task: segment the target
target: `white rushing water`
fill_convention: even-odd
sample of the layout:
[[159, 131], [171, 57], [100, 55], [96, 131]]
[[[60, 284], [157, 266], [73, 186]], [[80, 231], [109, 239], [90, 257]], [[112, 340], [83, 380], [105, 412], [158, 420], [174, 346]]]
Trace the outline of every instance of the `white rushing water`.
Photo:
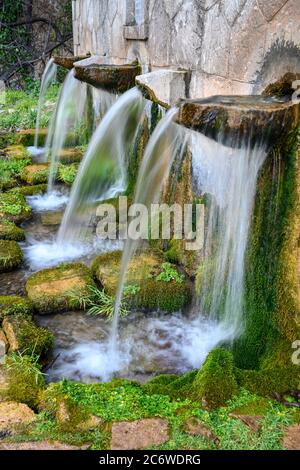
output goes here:
[[94, 133], [71, 190], [70, 201], [65, 212], [58, 234], [57, 243], [78, 243], [85, 242], [89, 231], [88, 229], [91, 219], [95, 215], [97, 206], [102, 200], [112, 198], [123, 192], [126, 188], [127, 179], [126, 160], [126, 155], [135, 138], [136, 132], [142, 116], [144, 101], [141, 94], [137, 89], [133, 88], [122, 95], [108, 111]]
[[46, 66], [42, 77], [39, 97], [37, 113], [35, 132], [34, 143], [34, 147], [30, 151], [31, 153], [36, 154], [40, 154], [42, 150], [38, 148], [38, 144], [40, 125], [41, 112], [45, 101], [46, 94], [50, 85], [51, 85], [56, 78], [57, 70], [57, 66], [54, 62], [52, 58], [48, 62]]

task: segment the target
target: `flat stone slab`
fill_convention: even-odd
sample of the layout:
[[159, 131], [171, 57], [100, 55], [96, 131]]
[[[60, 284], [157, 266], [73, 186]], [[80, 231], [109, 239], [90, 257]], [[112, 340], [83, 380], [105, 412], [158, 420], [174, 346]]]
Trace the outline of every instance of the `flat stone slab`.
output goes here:
[[183, 100], [179, 105], [179, 110], [176, 122], [189, 128], [200, 132], [215, 140], [231, 147], [240, 147], [245, 144], [255, 145], [260, 142], [268, 143], [270, 141], [274, 144], [278, 139], [282, 138], [283, 131], [287, 133], [296, 128], [299, 118], [299, 105], [291, 101], [282, 100], [260, 96], [217, 96], [206, 99], [196, 100]]
[[38, 163], [40, 164], [35, 164], [26, 166], [22, 171], [20, 177], [22, 180], [29, 184], [37, 185], [38, 184], [46, 183], [48, 179], [49, 169], [49, 163]]
[[85, 55], [77, 56], [62, 56], [54, 55], [53, 58], [54, 63], [63, 67], [69, 70], [71, 70], [73, 67], [74, 62], [77, 62], [85, 59], [89, 57], [90, 56]]
[[46, 314], [75, 309], [81, 309], [80, 301], [76, 301], [71, 297], [70, 293], [75, 292], [79, 295], [87, 293], [88, 285], [95, 286], [90, 270], [84, 264], [78, 263], [64, 264], [54, 268], [49, 268], [38, 272], [30, 276], [27, 280], [25, 287], [28, 297], [32, 302], [35, 310], [42, 314]]
[[86, 82], [94, 86], [116, 93], [122, 93], [135, 86], [135, 77], [140, 74], [141, 70], [140, 66], [137, 64], [115, 65], [103, 64], [99, 63], [99, 58], [95, 56], [90, 57], [92, 58], [74, 63], [74, 76], [78, 79]]
[[57, 226], [61, 223], [64, 212], [65, 211], [53, 211], [49, 212], [46, 212], [41, 214], [41, 222], [43, 225], [50, 226]]
[[26, 404], [14, 402], [0, 402], [0, 432], [13, 432], [16, 427], [23, 425], [27, 425], [33, 422], [36, 418], [35, 414]]
[[39, 451], [40, 450], [51, 450], [55, 451], [62, 450], [67, 450], [71, 451], [80, 450], [87, 450], [90, 446], [90, 444], [83, 446], [78, 447], [57, 441], [52, 441], [45, 440], [41, 441], [24, 442], [12, 443], [0, 443], [0, 450], [28, 450], [30, 451], [35, 450]]
[[110, 446], [111, 450], [134, 450], [143, 449], [155, 445], [161, 445], [169, 440], [168, 422], [166, 420], [158, 418], [151, 418], [149, 419], [144, 419], [128, 422], [117, 422], [112, 425]]
[[[16, 136], [16, 140], [17, 144], [21, 144], [26, 147], [31, 146], [34, 144], [35, 133], [35, 129], [25, 129], [17, 132]], [[43, 146], [45, 142], [47, 136], [48, 130], [47, 128], [43, 128], [39, 130], [38, 139], [38, 144], [39, 146]]]
[[9, 160], [25, 160], [32, 161], [32, 158], [24, 145], [10, 145], [4, 149], [4, 152], [6, 156]]
[[286, 449], [291, 450], [300, 450], [300, 424], [296, 424], [296, 425], [291, 426], [284, 432], [283, 441], [283, 445]]
[[136, 77], [136, 84], [141, 90], [144, 96], [152, 101], [157, 103], [166, 108], [175, 105], [179, 100], [186, 96], [186, 83], [187, 71], [165, 70], [159, 70], [144, 74]]
[[5, 193], [0, 193], [0, 219], [6, 219], [17, 224], [24, 222], [26, 220], [30, 219], [31, 215], [32, 215], [32, 211], [30, 207], [27, 203], [25, 197], [21, 194], [10, 192]]

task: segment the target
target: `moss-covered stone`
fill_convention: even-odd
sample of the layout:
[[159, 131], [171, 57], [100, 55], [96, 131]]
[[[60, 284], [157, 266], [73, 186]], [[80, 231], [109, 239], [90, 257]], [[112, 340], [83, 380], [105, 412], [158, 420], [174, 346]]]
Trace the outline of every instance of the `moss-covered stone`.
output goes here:
[[57, 226], [61, 223], [64, 212], [65, 211], [50, 211], [41, 214], [41, 222], [43, 225], [50, 226]]
[[[137, 255], [131, 260], [128, 269], [126, 301], [131, 308], [140, 308], [148, 310], [154, 310], [158, 309], [163, 311], [172, 312], [179, 310], [188, 304], [191, 299], [191, 290], [184, 276], [180, 282], [174, 280], [166, 281], [157, 279], [157, 276], [163, 271], [162, 267], [164, 260], [160, 254], [148, 251]], [[101, 284], [106, 292], [111, 295], [115, 294], [118, 281], [120, 266], [121, 252], [117, 251], [98, 256], [94, 261], [92, 265], [92, 271], [94, 276]]]
[[38, 164], [35, 164], [26, 166], [22, 171], [20, 175], [21, 180], [22, 180], [29, 184], [35, 185], [45, 183], [47, 182], [49, 173], [49, 164], [47, 163], [42, 163]]
[[19, 267], [23, 260], [23, 255], [22, 251], [20, 247], [16, 241], [6, 240], [0, 240], [0, 272], [7, 272], [15, 269]]
[[29, 153], [27, 149], [27, 148], [22, 145], [10, 145], [4, 149], [4, 152], [7, 158], [11, 160], [25, 160], [29, 162], [33, 160]]
[[233, 357], [229, 351], [220, 348], [214, 350], [209, 354], [200, 370], [197, 374], [193, 382], [191, 392], [191, 396], [195, 399], [201, 402], [203, 406], [210, 409], [214, 409], [225, 405], [227, 401], [233, 397], [238, 391], [238, 385], [235, 377], [235, 373]]
[[79, 147], [73, 147], [69, 148], [65, 148], [60, 151], [59, 156], [59, 160], [61, 164], [65, 164], [78, 163], [80, 162], [83, 156], [83, 148]]
[[10, 315], [5, 317], [2, 324], [3, 330], [9, 342], [9, 351], [14, 352], [18, 351], [22, 354], [26, 353], [27, 355], [35, 354], [38, 356], [45, 354], [49, 351], [53, 344], [53, 336], [46, 328], [38, 327], [28, 315], [26, 316], [18, 314], [19, 315]]
[[18, 224], [23, 222], [31, 217], [32, 212], [30, 206], [26, 202], [25, 198], [22, 194], [8, 193], [0, 193], [0, 217], [1, 217]]
[[81, 309], [81, 304], [79, 300], [74, 300], [70, 293], [75, 291], [78, 296], [88, 293], [87, 286], [95, 286], [90, 270], [86, 266], [80, 263], [71, 263], [69, 264], [64, 264], [54, 268], [49, 268], [38, 272], [32, 275], [27, 279], [25, 287], [28, 296], [37, 311], [41, 314], [46, 314], [73, 309]]
[[47, 189], [47, 184], [38, 184], [34, 185], [30, 185], [20, 186], [12, 188], [9, 192], [12, 193], [16, 194], [20, 194], [26, 197], [27, 196], [31, 196], [45, 193]]
[[31, 317], [33, 312], [33, 306], [29, 299], [24, 297], [16, 296], [0, 296], [0, 322], [7, 316], [12, 315], [20, 315], [27, 316]]
[[2, 367], [5, 372], [5, 387], [0, 389], [0, 397], [5, 400], [14, 401], [24, 403], [34, 409], [38, 407], [40, 393], [45, 387], [44, 377], [40, 372], [39, 368], [32, 356], [13, 354], [7, 356], [6, 364]]
[[[16, 136], [16, 140], [17, 144], [20, 144], [26, 147], [34, 145], [35, 129], [25, 129], [17, 132]], [[38, 146], [42, 147], [43, 146], [44, 146], [48, 131], [47, 129], [41, 129], [39, 130], [38, 141]]]
[[18, 227], [12, 222], [8, 220], [4, 219], [3, 218], [0, 222], [0, 239], [3, 240], [10, 240], [21, 241], [25, 240], [25, 234], [24, 230]]

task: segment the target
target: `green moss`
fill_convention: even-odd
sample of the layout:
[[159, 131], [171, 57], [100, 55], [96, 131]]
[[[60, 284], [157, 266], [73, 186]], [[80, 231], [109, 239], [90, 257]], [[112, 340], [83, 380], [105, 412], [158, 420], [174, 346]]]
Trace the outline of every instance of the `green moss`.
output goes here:
[[49, 174], [49, 164], [45, 164], [39, 163], [40, 164], [35, 164], [27, 166], [23, 169], [20, 175], [20, 178], [27, 183], [33, 185], [48, 183], [47, 182]]
[[4, 191], [9, 189], [17, 185], [19, 176], [23, 168], [30, 163], [31, 159], [27, 157], [20, 159], [12, 158], [11, 154], [10, 156], [6, 155], [5, 158], [0, 158], [0, 190]]
[[238, 392], [238, 386], [235, 378], [233, 356], [229, 351], [220, 348], [214, 350], [209, 354], [194, 380], [191, 391], [191, 396], [204, 404], [210, 409], [214, 409], [222, 406]]
[[27, 279], [25, 287], [28, 297], [33, 303], [34, 307], [39, 313], [43, 314], [82, 308], [80, 301], [76, 300], [70, 296], [70, 292], [76, 291], [79, 297], [88, 294], [88, 285], [95, 286], [90, 270], [86, 266], [80, 263], [70, 263], [64, 264], [54, 268], [49, 268], [38, 272], [32, 275]]
[[[297, 263], [299, 228], [300, 215], [299, 204], [299, 131], [293, 133], [269, 154], [259, 177], [257, 188], [257, 193], [246, 259], [245, 272], [245, 333], [235, 344], [234, 353], [237, 366], [247, 369], [266, 368], [262, 365], [266, 357], [270, 356], [270, 363], [265, 374], [271, 371], [275, 376], [277, 367], [275, 359], [285, 363], [285, 367], [290, 370], [292, 353], [291, 346], [292, 342], [299, 338], [300, 331], [297, 322], [299, 318], [299, 300], [297, 294], [298, 283], [297, 272]], [[291, 376], [288, 371], [287, 377]]]
[[78, 169], [78, 164], [74, 163], [73, 164], [67, 165], [61, 165], [59, 166], [58, 175], [58, 179], [68, 185], [72, 185], [76, 177]]
[[134, 141], [133, 147], [129, 153], [127, 164], [127, 177], [128, 181], [127, 185], [126, 194], [128, 196], [132, 196], [134, 192], [137, 177], [139, 169], [143, 156], [145, 148], [149, 139], [148, 119], [146, 117], [143, 122], [139, 126], [136, 137]]
[[22, 145], [12, 145], [7, 147], [3, 150], [9, 160], [21, 161], [25, 161], [29, 162], [27, 164], [31, 163], [32, 159], [27, 149], [27, 148]]
[[33, 312], [33, 307], [31, 302], [27, 298], [16, 296], [0, 296], [0, 320], [3, 320], [4, 317], [11, 315], [22, 315], [31, 317]]
[[32, 213], [30, 206], [26, 202], [24, 196], [20, 194], [4, 193], [0, 193], [0, 216], [18, 224], [30, 218]]
[[39, 396], [41, 391], [45, 385], [43, 376], [40, 371], [40, 368], [35, 357], [33, 356], [13, 354], [7, 357], [5, 368], [7, 385], [4, 389], [1, 389], [0, 394], [5, 400], [19, 402], [27, 404], [31, 408], [36, 409], [39, 401]]
[[270, 409], [270, 401], [265, 398], [261, 398], [259, 397], [254, 399], [254, 400], [242, 405], [232, 409], [232, 412], [237, 415], [264, 416]]
[[[26, 129], [19, 131], [16, 135], [16, 140], [19, 145], [22, 145], [26, 147], [33, 146], [34, 144], [35, 134], [36, 130], [34, 129]], [[38, 141], [38, 146], [42, 148], [45, 144], [46, 139], [47, 135], [47, 129], [41, 129], [39, 130]]]
[[6, 240], [0, 240], [0, 272], [7, 272], [15, 269], [19, 267], [23, 260], [23, 253], [20, 247], [16, 241]]
[[47, 189], [47, 184], [36, 184], [38, 185], [24, 186], [15, 187], [8, 192], [16, 194], [20, 194], [26, 197], [26, 196], [30, 196], [45, 193]]
[[24, 230], [18, 227], [12, 222], [4, 219], [0, 221], [0, 239], [3, 240], [8, 240], [21, 241], [25, 240], [25, 234]]
[[[170, 312], [178, 311], [187, 305], [191, 300], [191, 289], [184, 276], [180, 277], [180, 283], [175, 280], [168, 281], [159, 280], [159, 276], [164, 272], [163, 267], [163, 258], [158, 252], [152, 251], [146, 251], [135, 256], [131, 261], [128, 269], [127, 286], [133, 286], [137, 288], [126, 296], [126, 302], [130, 308], [139, 308], [149, 310], [154, 310], [159, 309], [163, 311]], [[93, 262], [92, 267], [93, 275], [109, 294], [114, 295], [117, 285], [119, 275], [121, 252], [117, 251], [98, 256]], [[176, 271], [178, 277], [180, 276], [174, 265], [170, 267]]]

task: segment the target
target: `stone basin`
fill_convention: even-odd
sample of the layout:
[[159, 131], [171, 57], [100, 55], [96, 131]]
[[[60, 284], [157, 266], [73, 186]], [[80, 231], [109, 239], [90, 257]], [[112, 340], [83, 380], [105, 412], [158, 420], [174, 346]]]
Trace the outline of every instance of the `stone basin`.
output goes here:
[[179, 112], [177, 118], [177, 123], [181, 124], [188, 128], [201, 132], [211, 138], [231, 147], [240, 147], [246, 142], [252, 146], [261, 142], [275, 144], [278, 139], [292, 130], [296, 127], [299, 119], [299, 104], [295, 102], [282, 98], [282, 99], [259, 96], [216, 96], [205, 99], [193, 100], [182, 100], [179, 104]]
[[54, 63], [63, 67], [70, 70], [74, 67], [73, 66], [74, 62], [77, 62], [85, 59], [90, 56], [84, 55], [86, 56], [60, 56], [54, 55], [56, 56], [53, 56]]
[[92, 58], [85, 61], [74, 63], [74, 76], [78, 79], [86, 82], [96, 87], [101, 88], [114, 93], [122, 93], [135, 86], [135, 79], [141, 72], [141, 68], [137, 63], [122, 65], [99, 64], [97, 60], [93, 61]]

